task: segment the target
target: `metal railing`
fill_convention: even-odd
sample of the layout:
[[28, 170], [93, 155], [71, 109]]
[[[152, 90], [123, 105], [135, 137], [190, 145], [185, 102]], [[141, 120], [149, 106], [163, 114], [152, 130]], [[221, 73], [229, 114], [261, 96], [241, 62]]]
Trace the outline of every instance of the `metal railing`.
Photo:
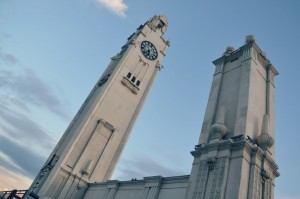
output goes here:
[[0, 191], [0, 199], [22, 199], [25, 194], [26, 194], [27, 190], [19, 190], [13, 189], [15, 190], [7, 191]]

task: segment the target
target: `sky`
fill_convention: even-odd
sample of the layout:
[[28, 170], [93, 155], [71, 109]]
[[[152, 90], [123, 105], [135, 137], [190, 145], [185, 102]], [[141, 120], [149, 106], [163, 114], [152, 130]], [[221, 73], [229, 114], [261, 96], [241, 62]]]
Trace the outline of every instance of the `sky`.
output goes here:
[[298, 59], [300, 55], [300, 1], [296, 0], [254, 0], [250, 1], [240, 0], [217, 1], [199, 0], [153, 0], [149, 1], [117, 0], [0, 0], [0, 190], [27, 189], [83, 102], [114, 55], [118, 53], [129, 37], [139, 25], [144, 23], [154, 15], [165, 15], [168, 21], [168, 28], [164, 38], [172, 42], [163, 61], [164, 68], [159, 74], [135, 126], [115, 172], [113, 178], [121, 180], [157, 175], [168, 176], [189, 175], [193, 159], [190, 153], [198, 141], [210, 89], [214, 67], [212, 61], [220, 57], [228, 45], [237, 49], [242, 46], [246, 35], [253, 34], [258, 44], [279, 72], [275, 80], [275, 96], [276, 122], [275, 127], [276, 162], [279, 167], [280, 177], [275, 180], [275, 199], [293, 199], [300, 198], [299, 171], [297, 167], [300, 163], [298, 149], [300, 137], [297, 123], [298, 119], [300, 95], [299, 90], [300, 81], [298, 77], [300, 70]]

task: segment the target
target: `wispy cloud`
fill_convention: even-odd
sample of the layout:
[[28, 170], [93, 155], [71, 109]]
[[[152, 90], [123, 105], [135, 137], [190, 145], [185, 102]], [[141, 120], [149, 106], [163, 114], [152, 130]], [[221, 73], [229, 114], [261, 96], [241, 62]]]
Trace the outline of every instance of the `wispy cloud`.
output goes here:
[[65, 120], [69, 119], [70, 115], [67, 104], [63, 102], [61, 98], [54, 93], [49, 85], [42, 80], [34, 71], [22, 65], [21, 61], [15, 56], [0, 47], [0, 166], [0, 186], [1, 190], [15, 188], [21, 189], [26, 188], [30, 185], [31, 180], [37, 173], [55, 145], [56, 141], [48, 132], [48, 131], [40, 126], [38, 122], [29, 118], [28, 115], [35, 114], [35, 111], [53, 113]]
[[20, 170], [24, 170], [22, 168], [11, 159], [11, 157], [10, 157], [6, 154], [0, 150], [0, 162], [4, 161], [5, 163], [10, 165], [11, 166]]
[[[4, 159], [2, 155], [0, 158], [0, 165], [2, 165], [11, 171], [15, 173], [19, 173], [29, 178], [33, 178], [37, 173], [42, 166], [46, 159], [46, 157], [44, 157], [39, 154], [37, 154], [37, 151], [33, 152], [34, 151], [27, 149], [30, 147], [26, 147], [19, 144], [15, 142], [14, 141], [2, 136], [0, 136], [0, 146], [1, 154], [4, 154], [5, 158]], [[7, 158], [9, 158], [9, 161], [7, 161]]]
[[[18, 173], [25, 176], [29, 179], [34, 177], [45, 161], [47, 156], [55, 146], [56, 140], [52, 137], [43, 129], [37, 124], [33, 121], [27, 118], [23, 115], [19, 113], [14, 112], [0, 105], [0, 113], [1, 111], [0, 120], [0, 164], [7, 169], [14, 173]], [[5, 179], [2, 175], [1, 179]]]
[[[1, 105], [0, 106], [0, 113], [1, 111], [0, 120], [0, 136], [2, 135], [18, 145], [24, 145], [24, 147], [31, 146], [29, 149], [36, 151], [42, 154], [49, 153], [52, 149], [56, 141], [53, 137], [49, 135], [47, 131], [38, 125], [38, 124], [22, 114], [11, 110]], [[1, 145], [0, 148], [1, 150]]]
[[18, 61], [18, 59], [13, 55], [9, 53], [4, 52], [0, 46], [0, 61], [1, 59], [4, 63], [9, 64], [16, 64]]
[[114, 174], [113, 178], [115, 178], [119, 180], [128, 180], [134, 178], [136, 178], [141, 179], [142, 177], [155, 175], [168, 176], [181, 175], [181, 171], [171, 169], [162, 165], [148, 157], [138, 157], [128, 160], [123, 160], [119, 166], [117, 173]]
[[122, 17], [126, 17], [125, 11], [126, 11], [128, 7], [127, 4], [124, 3], [123, 0], [96, 0], [100, 3], [118, 15]]
[[66, 118], [70, 117], [69, 116], [66, 108], [66, 104], [61, 101], [52, 91], [50, 87], [42, 80], [36, 75], [34, 71], [28, 68], [20, 66], [18, 59], [14, 55], [4, 52], [0, 47], [0, 86], [1, 90], [0, 95], [1, 99], [0, 104], [12, 104], [27, 111], [31, 110], [27, 105], [31, 105], [45, 109], [47, 109], [61, 117]]

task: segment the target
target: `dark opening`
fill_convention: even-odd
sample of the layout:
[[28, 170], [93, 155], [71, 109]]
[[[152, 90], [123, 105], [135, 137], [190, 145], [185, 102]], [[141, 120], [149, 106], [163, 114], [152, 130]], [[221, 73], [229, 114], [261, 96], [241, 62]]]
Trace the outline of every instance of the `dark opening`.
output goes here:
[[133, 82], [135, 82], [136, 78], [134, 75], [131, 80]]
[[140, 85], [140, 81], [139, 79], [136, 83], [137, 87], [138, 86]]

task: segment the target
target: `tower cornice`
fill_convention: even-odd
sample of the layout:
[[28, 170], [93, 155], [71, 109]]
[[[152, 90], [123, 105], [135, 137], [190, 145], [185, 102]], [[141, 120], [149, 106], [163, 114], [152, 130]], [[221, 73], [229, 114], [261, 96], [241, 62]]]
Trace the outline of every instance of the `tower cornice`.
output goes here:
[[255, 41], [250, 41], [238, 49], [230, 53], [230, 55], [226, 54], [228, 55], [225, 54], [221, 57], [217, 59], [212, 62], [215, 65], [217, 65], [222, 63], [225, 64], [229, 62], [231, 62], [242, 56], [243, 52], [248, 49], [253, 48], [256, 50], [258, 59], [261, 63], [263, 67], [267, 70], [271, 70], [275, 76], [279, 74], [275, 67], [267, 58], [265, 54], [259, 47]]

